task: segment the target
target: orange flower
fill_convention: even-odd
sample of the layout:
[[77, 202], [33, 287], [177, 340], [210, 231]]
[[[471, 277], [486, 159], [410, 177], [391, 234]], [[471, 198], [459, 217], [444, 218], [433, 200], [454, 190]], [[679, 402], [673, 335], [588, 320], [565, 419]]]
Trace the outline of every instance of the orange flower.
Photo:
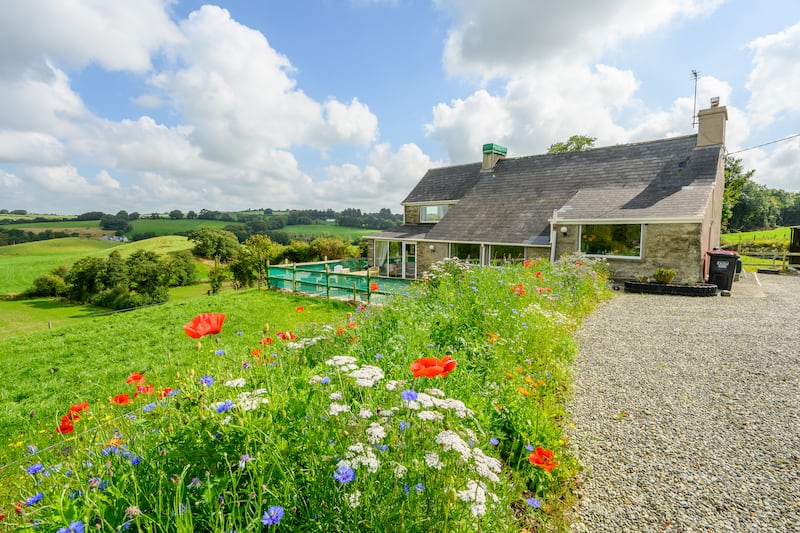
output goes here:
[[71, 406], [69, 410], [72, 413], [78, 413], [81, 411], [88, 409], [88, 402], [82, 402]]
[[221, 331], [226, 315], [218, 313], [205, 313], [197, 316], [188, 323], [184, 325], [184, 330], [191, 338], [198, 339], [206, 335], [219, 333]]
[[525, 396], [530, 396], [531, 394], [531, 392], [526, 389], [522, 387], [519, 387], [518, 386], [517, 391]]
[[266, 346], [270, 345], [273, 343], [273, 339], [270, 337], [264, 337], [260, 340], [259, 344]]
[[344, 332], [344, 327], [341, 326], [337, 328], [336, 333], [338, 335], [342, 335]]
[[276, 334], [276, 338], [283, 340], [296, 340], [296, 336], [293, 332], [289, 331], [285, 331], [287, 332], [277, 332]]
[[61, 418], [59, 427], [56, 429], [57, 433], [66, 434], [70, 433], [74, 431], [74, 426], [71, 420], [66, 416]]
[[526, 291], [524, 287], [524, 284], [520, 283], [521, 284], [514, 285], [511, 287], [511, 291], [520, 296], [526, 295]]
[[418, 359], [411, 364], [410, 369], [413, 373], [413, 377], [417, 378], [421, 376], [432, 378], [437, 376], [446, 377], [456, 366], [456, 362], [450, 355], [446, 355], [443, 359], [431, 358], [422, 358]]
[[113, 438], [108, 441], [108, 446], [119, 447], [120, 444], [122, 444], [122, 440], [119, 438]]
[[297, 312], [304, 312], [305, 310], [304, 306], [297, 306], [296, 309]]
[[262, 355], [262, 350], [260, 349], [252, 349], [250, 352], [251, 355], [255, 357], [261, 357]]
[[547, 450], [537, 446], [534, 452], [531, 453], [529, 457], [529, 461], [536, 466], [540, 467], [548, 472], [552, 472], [553, 468], [558, 465], [558, 461], [553, 461], [553, 450]]
[[348, 328], [353, 329], [357, 327], [357, 324], [354, 322], [349, 322], [347, 325]]
[[514, 374], [510, 373], [511, 372], [506, 372], [506, 377], [514, 379], [513, 378], [515, 377]]
[[538, 277], [542, 277], [542, 273], [541, 271], [537, 271], [535, 275], [535, 277], [540, 278]]
[[529, 268], [534, 264], [533, 260], [529, 259], [526, 259], [524, 262], [524, 266], [525, 268]]
[[540, 287], [538, 288], [537, 289], [538, 293], [541, 294], [545, 292], [545, 289], [541, 287]]
[[371, 283], [369, 289], [371, 291], [378, 291], [379, 289], [379, 287], [377, 283]]
[[131, 403], [131, 400], [128, 394], [121, 394], [113, 397], [111, 401], [115, 404], [120, 405]]
[[577, 266], [583, 266], [583, 262], [579, 261], [576, 261], [575, 264]]
[[351, 337], [347, 340], [351, 343], [354, 343], [358, 341], [359, 339], [359, 337], [355, 336], [357, 337]]
[[162, 389], [159, 393], [159, 398], [163, 398], [173, 391], [173, 389], [169, 387]]
[[127, 384], [140, 384], [144, 382], [145, 378], [141, 373], [137, 372], [132, 372], [128, 377], [126, 381]]
[[146, 384], [148, 385], [143, 385], [137, 386], [137, 394], [154, 394], [154, 390], [152, 385], [150, 384]]
[[498, 341], [500, 337], [499, 334], [493, 333], [491, 333], [491, 332], [487, 334], [489, 343], [494, 343]]

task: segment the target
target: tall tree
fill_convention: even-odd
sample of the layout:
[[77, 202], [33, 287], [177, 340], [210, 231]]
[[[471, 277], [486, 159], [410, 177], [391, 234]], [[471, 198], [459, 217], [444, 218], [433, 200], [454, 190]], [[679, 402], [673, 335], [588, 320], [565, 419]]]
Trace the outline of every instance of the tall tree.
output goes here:
[[584, 135], [573, 135], [565, 142], [558, 142], [551, 145], [546, 153], [551, 154], [580, 151], [588, 150], [594, 148], [594, 144], [597, 138]]
[[744, 171], [741, 159], [730, 156], [726, 157], [724, 173], [725, 175], [725, 186], [723, 196], [721, 223], [723, 231], [729, 229], [729, 224], [734, 212], [734, 208], [739, 201], [746, 184], [752, 180], [755, 170]]

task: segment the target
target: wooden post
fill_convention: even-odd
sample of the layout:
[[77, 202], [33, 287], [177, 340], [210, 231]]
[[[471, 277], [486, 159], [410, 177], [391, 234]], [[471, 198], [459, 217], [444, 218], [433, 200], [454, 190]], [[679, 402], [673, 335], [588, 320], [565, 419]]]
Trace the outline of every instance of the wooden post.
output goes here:
[[267, 261], [267, 266], [265, 279], [266, 283], [266, 286], [269, 291], [270, 287], [270, 261]]
[[325, 276], [326, 298], [330, 300], [330, 284], [329, 280], [330, 276], [329, 267], [327, 263], [325, 265]]

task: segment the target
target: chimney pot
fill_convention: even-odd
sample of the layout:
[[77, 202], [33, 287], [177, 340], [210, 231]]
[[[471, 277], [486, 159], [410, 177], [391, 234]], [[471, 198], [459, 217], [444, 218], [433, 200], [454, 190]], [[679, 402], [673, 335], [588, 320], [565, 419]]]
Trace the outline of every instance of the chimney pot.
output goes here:
[[710, 100], [710, 107], [715, 108], [719, 106], [719, 103], [720, 99], [717, 95], [717, 97], [712, 97]]

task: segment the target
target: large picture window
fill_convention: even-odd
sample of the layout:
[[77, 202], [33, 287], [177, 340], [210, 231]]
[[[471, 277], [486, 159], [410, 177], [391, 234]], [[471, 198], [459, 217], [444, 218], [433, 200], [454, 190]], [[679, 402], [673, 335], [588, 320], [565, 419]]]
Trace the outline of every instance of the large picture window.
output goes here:
[[459, 258], [460, 259], [472, 263], [479, 263], [481, 258], [480, 253], [480, 244], [451, 243], [450, 248], [450, 256]]
[[441, 204], [443, 205], [428, 205], [420, 207], [420, 223], [436, 223], [444, 217], [448, 209], [448, 205]]
[[589, 255], [628, 257], [641, 257], [642, 224], [605, 224], [593, 225], [582, 225], [581, 234], [581, 251]]

